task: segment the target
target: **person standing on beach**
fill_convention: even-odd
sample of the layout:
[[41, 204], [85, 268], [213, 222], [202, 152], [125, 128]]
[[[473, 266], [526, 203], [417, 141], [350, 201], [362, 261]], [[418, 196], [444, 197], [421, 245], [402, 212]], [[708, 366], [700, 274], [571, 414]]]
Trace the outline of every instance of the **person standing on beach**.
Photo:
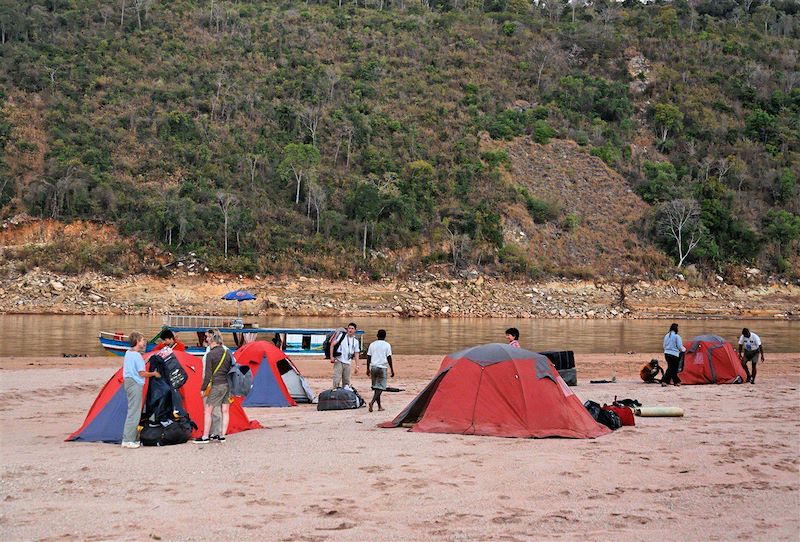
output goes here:
[[520, 331], [516, 328], [511, 327], [505, 331], [506, 337], [508, 341], [509, 346], [517, 348], [521, 348], [519, 341]]
[[[762, 343], [760, 337], [755, 333], [751, 331], [747, 328], [743, 328], [738, 341], [738, 353], [743, 367], [746, 373], [748, 382], [754, 384], [757, 371], [758, 356], [760, 353], [760, 361], [764, 362], [764, 355]], [[752, 373], [748, 370], [747, 361], [752, 363]]]
[[220, 433], [215, 439], [219, 442], [224, 442], [229, 419], [230, 398], [227, 374], [231, 366], [231, 354], [223, 345], [221, 334], [218, 330], [213, 330], [209, 342], [210, 349], [206, 356], [203, 382], [201, 389], [204, 399], [204, 418], [203, 435], [195, 439], [194, 443], [203, 444], [210, 441], [211, 420], [213, 411], [219, 406], [221, 412]]
[[672, 323], [668, 333], [664, 336], [663, 343], [663, 349], [667, 366], [667, 370], [662, 380], [662, 387], [672, 383], [676, 386], [680, 386], [680, 381], [678, 374], [681, 354], [686, 351], [681, 338], [678, 332], [678, 323]]
[[[351, 386], [351, 368], [353, 374], [358, 374], [360, 346], [359, 340], [356, 336], [357, 325], [352, 322], [348, 324], [346, 333], [344, 337], [336, 337], [330, 343], [330, 350], [329, 354], [334, 366], [332, 383], [334, 389], [341, 387]], [[338, 350], [335, 348], [338, 342]]]
[[129, 348], [124, 357], [123, 366], [124, 387], [127, 398], [127, 412], [123, 430], [122, 443], [122, 448], [137, 448], [141, 445], [138, 439], [138, 426], [141, 418], [143, 394], [145, 378], [150, 377], [160, 378], [160, 374], [156, 371], [146, 371], [144, 360], [141, 353], [145, 351], [146, 345], [146, 340], [140, 332], [134, 330], [129, 337]]
[[379, 411], [383, 411], [380, 398], [382, 393], [387, 387], [387, 370], [391, 369], [391, 376], [393, 379], [395, 375], [392, 362], [392, 353], [391, 346], [386, 340], [386, 330], [380, 329], [377, 333], [377, 341], [372, 342], [369, 347], [367, 353], [367, 372], [371, 377], [373, 396], [368, 405], [368, 410], [372, 413], [374, 404], [377, 404]]

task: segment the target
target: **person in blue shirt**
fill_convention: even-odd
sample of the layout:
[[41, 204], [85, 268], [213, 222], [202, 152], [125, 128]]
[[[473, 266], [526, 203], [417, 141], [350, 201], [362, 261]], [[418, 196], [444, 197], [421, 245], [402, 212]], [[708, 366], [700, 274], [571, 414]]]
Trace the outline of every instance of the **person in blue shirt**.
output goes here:
[[127, 413], [123, 430], [122, 447], [127, 448], [137, 448], [141, 445], [138, 439], [138, 427], [142, 411], [143, 389], [146, 377], [160, 378], [160, 374], [156, 371], [146, 371], [145, 364], [142, 354], [146, 347], [146, 340], [140, 332], [134, 331], [129, 336], [129, 349], [125, 355], [123, 365], [124, 388], [127, 396]]
[[664, 336], [663, 343], [663, 349], [668, 368], [662, 380], [662, 387], [672, 383], [676, 386], [680, 386], [680, 381], [678, 374], [681, 353], [687, 351], [683, 345], [683, 341], [678, 333], [678, 323], [672, 323], [668, 333]]

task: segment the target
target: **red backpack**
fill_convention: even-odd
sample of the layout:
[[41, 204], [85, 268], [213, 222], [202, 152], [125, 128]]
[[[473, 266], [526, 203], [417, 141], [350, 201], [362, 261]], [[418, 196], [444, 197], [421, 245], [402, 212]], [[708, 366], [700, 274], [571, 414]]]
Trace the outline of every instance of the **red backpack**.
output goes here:
[[635, 420], [633, 412], [631, 408], [627, 407], [621, 407], [605, 405], [601, 409], [611, 411], [617, 414], [621, 421], [623, 426], [635, 426]]

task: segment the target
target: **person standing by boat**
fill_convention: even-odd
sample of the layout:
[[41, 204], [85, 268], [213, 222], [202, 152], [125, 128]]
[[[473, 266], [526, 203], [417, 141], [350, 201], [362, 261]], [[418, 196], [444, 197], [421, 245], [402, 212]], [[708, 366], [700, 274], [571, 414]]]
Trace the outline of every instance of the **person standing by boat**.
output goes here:
[[663, 342], [663, 349], [667, 366], [667, 370], [662, 380], [662, 387], [674, 382], [674, 386], [680, 386], [680, 381], [678, 374], [681, 354], [687, 350], [683, 345], [683, 341], [678, 333], [678, 323], [672, 323], [668, 332], [664, 337]]
[[368, 409], [371, 413], [373, 410], [373, 405], [377, 404], [379, 411], [383, 411], [380, 398], [383, 391], [387, 390], [387, 372], [391, 369], [391, 378], [395, 377], [392, 361], [392, 353], [391, 346], [386, 340], [386, 330], [380, 329], [377, 333], [377, 341], [372, 342], [369, 347], [367, 353], [367, 373], [370, 375], [373, 392], [373, 398], [369, 401]]
[[185, 351], [186, 347], [185, 344], [178, 340], [175, 335], [174, 332], [168, 329], [161, 331], [160, 338], [162, 342], [158, 344], [155, 348], [155, 350], [160, 350], [164, 348], [169, 348], [175, 351]]
[[357, 325], [352, 322], [348, 324], [346, 332], [343, 337], [340, 335], [334, 338], [330, 343], [330, 350], [329, 354], [334, 366], [333, 375], [333, 389], [340, 387], [351, 386], [351, 368], [353, 374], [358, 374], [360, 346], [359, 340], [356, 336]]
[[212, 414], [218, 406], [221, 412], [220, 431], [219, 435], [215, 440], [224, 442], [228, 424], [229, 416], [230, 399], [227, 374], [231, 366], [231, 355], [228, 349], [224, 347], [221, 333], [214, 329], [209, 339], [210, 350], [205, 357], [205, 363], [203, 383], [201, 389], [204, 399], [204, 416], [203, 435], [193, 441], [199, 444], [208, 443], [212, 422]]
[[146, 340], [141, 332], [135, 331], [129, 335], [129, 348], [124, 357], [123, 368], [124, 387], [127, 398], [127, 413], [123, 429], [122, 448], [137, 448], [141, 445], [138, 440], [138, 427], [142, 411], [143, 389], [146, 377], [160, 378], [161, 374], [156, 371], [147, 371], [142, 354], [146, 347]]

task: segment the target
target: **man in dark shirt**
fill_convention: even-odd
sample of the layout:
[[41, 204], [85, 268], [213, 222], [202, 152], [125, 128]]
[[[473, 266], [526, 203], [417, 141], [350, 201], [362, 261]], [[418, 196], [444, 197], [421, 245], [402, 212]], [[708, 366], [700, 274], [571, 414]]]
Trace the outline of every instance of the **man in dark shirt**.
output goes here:
[[224, 443], [229, 419], [230, 398], [227, 379], [227, 374], [231, 366], [231, 359], [230, 352], [223, 347], [221, 334], [218, 330], [214, 330], [209, 339], [210, 350], [205, 357], [204, 379], [201, 389], [204, 399], [204, 416], [203, 435], [194, 440], [195, 443], [201, 444], [209, 442], [209, 436], [212, 414], [215, 408], [220, 407], [221, 413], [221, 420], [220, 435], [216, 440]]

